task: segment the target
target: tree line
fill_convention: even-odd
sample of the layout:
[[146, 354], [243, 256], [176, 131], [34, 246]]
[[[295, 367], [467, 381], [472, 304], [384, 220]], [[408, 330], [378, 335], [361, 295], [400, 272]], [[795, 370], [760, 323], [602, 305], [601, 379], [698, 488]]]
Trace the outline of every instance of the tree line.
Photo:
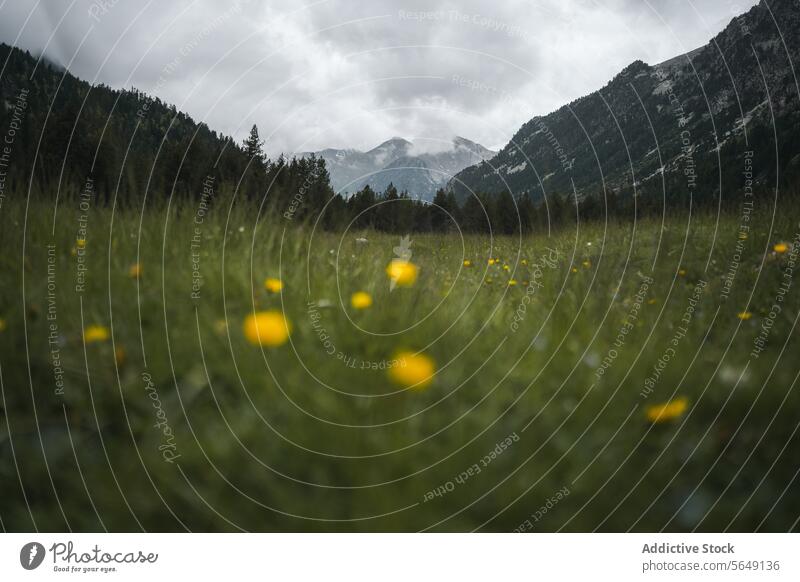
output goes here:
[[[0, 62], [4, 62], [0, 94], [7, 106], [0, 109], [0, 132], [15, 131], [2, 188], [7, 195], [77, 198], [90, 178], [96, 203], [141, 206], [144, 197], [154, 204], [167, 199], [196, 201], [212, 176], [217, 199], [262, 205], [267, 214], [319, 225], [330, 230], [350, 228], [398, 232], [447, 232], [459, 230], [470, 233], [522, 234], [585, 221], [613, 219], [627, 220], [665, 212], [665, 195], [658, 189], [634, 191], [631, 187], [581, 196], [549, 193], [545, 196], [475, 193], [459, 201], [451, 191], [438, 190], [432, 202], [417, 200], [412, 193], [398, 191], [393, 185], [378, 193], [368, 186], [346, 197], [333, 191], [324, 160], [316, 156], [268, 159], [255, 124], [242, 144], [216, 132], [173, 107], [136, 89], [117, 90], [101, 85], [93, 86], [19, 49], [0, 45]], [[669, 185], [669, 213], [697, 203], [710, 208], [737, 206], [737, 195], [720, 202], [717, 195], [691, 198]], [[24, 106], [9, 107], [24, 95]]]

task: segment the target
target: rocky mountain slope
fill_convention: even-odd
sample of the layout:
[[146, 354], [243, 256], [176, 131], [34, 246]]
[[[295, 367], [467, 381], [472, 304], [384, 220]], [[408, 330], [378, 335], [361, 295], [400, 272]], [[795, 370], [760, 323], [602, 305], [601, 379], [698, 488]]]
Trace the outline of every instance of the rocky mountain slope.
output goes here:
[[627, 67], [602, 89], [523, 125], [508, 144], [494, 158], [461, 171], [447, 186], [463, 201], [472, 191], [492, 194], [507, 190], [516, 195], [526, 193], [537, 199], [552, 193], [571, 195], [574, 188], [579, 197], [607, 192], [664, 195], [697, 199], [725, 197], [744, 186], [743, 173], [751, 164], [755, 182], [763, 184], [796, 180], [800, 174], [800, 107], [793, 63], [800, 63], [800, 4], [795, 0], [765, 0], [732, 20], [727, 27], [705, 46], [655, 66], [637, 60]]
[[395, 137], [366, 152], [350, 149], [327, 149], [314, 153], [325, 160], [334, 189], [346, 193], [352, 193], [368, 185], [374, 190], [382, 193], [391, 182], [399, 191], [407, 191], [411, 196], [431, 200], [436, 190], [446, 185], [453, 176], [465, 168], [489, 158], [496, 153], [472, 141], [459, 137], [453, 139], [451, 147], [443, 151], [423, 152], [411, 142], [401, 138]]

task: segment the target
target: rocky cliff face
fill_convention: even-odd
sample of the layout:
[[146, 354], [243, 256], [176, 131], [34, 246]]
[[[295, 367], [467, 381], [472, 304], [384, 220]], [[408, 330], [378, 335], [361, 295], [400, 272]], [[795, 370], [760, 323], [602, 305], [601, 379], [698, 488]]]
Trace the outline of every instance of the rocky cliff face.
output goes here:
[[516, 195], [527, 193], [536, 198], [553, 193], [583, 196], [612, 191], [630, 194], [651, 192], [674, 196], [722, 197], [742, 185], [742, 169], [749, 157], [758, 184], [800, 178], [800, 112], [794, 64], [800, 62], [800, 4], [794, 0], [763, 0], [759, 5], [733, 19], [721, 33], [703, 47], [654, 66], [636, 60], [601, 89], [548, 115], [529, 120], [494, 158], [463, 170], [448, 186], [462, 200], [472, 191], [495, 193], [507, 190]]

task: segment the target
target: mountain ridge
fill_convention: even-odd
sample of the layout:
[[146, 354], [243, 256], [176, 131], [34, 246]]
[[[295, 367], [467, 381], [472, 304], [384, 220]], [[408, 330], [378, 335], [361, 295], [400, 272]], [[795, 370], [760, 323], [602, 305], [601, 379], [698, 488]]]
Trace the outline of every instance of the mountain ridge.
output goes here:
[[[732, 166], [740, 166], [745, 150], [759, 149], [757, 180], [762, 184], [777, 179], [775, 152], [770, 153], [771, 114], [775, 116], [781, 179], [792, 179], [800, 174], [800, 165], [795, 155], [800, 111], [792, 64], [799, 56], [800, 6], [788, 0], [763, 1], [734, 19], [707, 44], [652, 66], [640, 60], [633, 61], [601, 88], [547, 114], [529, 119], [495, 157], [463, 170], [450, 181], [447, 188], [462, 202], [474, 191], [493, 195], [504, 191], [541, 200], [548, 194], [575, 195], [618, 193], [629, 195], [664, 191], [715, 199], [737, 185], [736, 172], [727, 171]], [[763, 84], [758, 71], [764, 72]]]
[[315, 152], [305, 152], [299, 155], [306, 157], [312, 154], [325, 160], [333, 189], [348, 195], [369, 186], [375, 191], [382, 192], [391, 184], [400, 191], [407, 191], [414, 197], [431, 201], [437, 189], [444, 187], [451, 177], [468, 166], [483, 160], [497, 153], [477, 143], [457, 135], [449, 142], [449, 147], [442, 149], [440, 143], [425, 152], [425, 147], [400, 137], [393, 137], [366, 151], [350, 148], [344, 149], [328, 148]]

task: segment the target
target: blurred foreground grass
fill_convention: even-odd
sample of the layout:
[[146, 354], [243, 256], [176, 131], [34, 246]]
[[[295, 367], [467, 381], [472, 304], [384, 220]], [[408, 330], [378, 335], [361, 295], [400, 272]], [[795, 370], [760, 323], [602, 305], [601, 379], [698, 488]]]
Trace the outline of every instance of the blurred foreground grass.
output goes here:
[[[795, 328], [800, 302], [800, 283], [792, 280], [799, 212], [756, 212], [745, 233], [739, 217], [689, 216], [630, 224], [596, 224], [523, 238], [412, 234], [409, 247], [398, 236], [368, 232], [327, 233], [280, 219], [258, 219], [257, 208], [219, 204], [198, 221], [194, 204], [149, 210], [143, 218], [136, 209], [90, 209], [83, 234], [77, 202], [25, 207], [7, 202], [0, 217], [0, 371], [3, 413], [0, 417], [0, 519], [7, 530], [299, 530], [303, 531], [464, 530], [767, 530], [795, 529], [800, 515], [797, 376], [800, 366]], [[287, 342], [271, 348], [248, 343], [242, 326], [249, 313], [282, 310], [292, 330]], [[428, 383], [409, 390], [390, 369], [400, 353], [422, 355], [437, 371]], [[413, 285], [391, 287], [385, 267], [406, 251], [419, 270]]]

